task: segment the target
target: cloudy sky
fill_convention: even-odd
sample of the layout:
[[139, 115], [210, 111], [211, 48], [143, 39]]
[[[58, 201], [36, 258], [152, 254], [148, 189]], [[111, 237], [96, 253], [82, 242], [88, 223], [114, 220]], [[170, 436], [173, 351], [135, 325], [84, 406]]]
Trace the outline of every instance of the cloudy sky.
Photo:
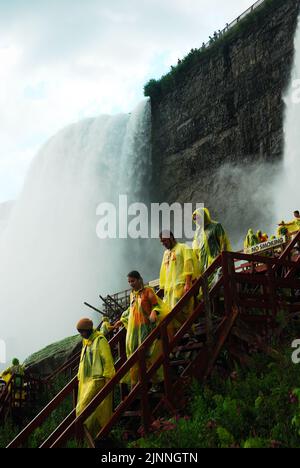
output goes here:
[[252, 4], [253, 0], [164, 0], [0, 0], [0, 202], [18, 197], [31, 160], [44, 142], [61, 128], [84, 118], [106, 113], [130, 112], [143, 97], [143, 86], [151, 78], [158, 78], [163, 74], [192, 48], [199, 47], [216, 30], [222, 28]]

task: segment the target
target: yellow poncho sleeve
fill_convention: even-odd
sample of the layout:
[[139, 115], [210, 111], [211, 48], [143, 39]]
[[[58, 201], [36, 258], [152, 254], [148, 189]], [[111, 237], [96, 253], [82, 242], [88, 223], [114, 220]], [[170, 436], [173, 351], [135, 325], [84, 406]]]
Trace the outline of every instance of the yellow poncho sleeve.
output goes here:
[[160, 289], [165, 289], [166, 281], [166, 269], [165, 260], [165, 256], [164, 254], [163, 258], [160, 271], [160, 276], [159, 280], [160, 284]]
[[111, 378], [115, 375], [115, 371], [113, 359], [109, 343], [107, 341], [105, 338], [103, 338], [99, 340], [99, 353], [102, 361], [103, 369], [103, 377], [107, 379]]
[[123, 313], [121, 316], [120, 320], [125, 328], [128, 329], [128, 325], [130, 309], [130, 305]]
[[186, 277], [191, 276], [193, 280], [195, 275], [194, 266], [194, 253], [192, 248], [186, 245], [184, 245], [184, 268], [183, 275], [185, 278], [186, 280]]

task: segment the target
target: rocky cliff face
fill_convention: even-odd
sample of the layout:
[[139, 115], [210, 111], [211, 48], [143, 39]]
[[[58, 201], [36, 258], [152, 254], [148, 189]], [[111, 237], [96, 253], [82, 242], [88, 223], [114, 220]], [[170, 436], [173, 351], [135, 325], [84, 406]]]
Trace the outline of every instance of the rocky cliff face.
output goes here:
[[257, 19], [231, 33], [231, 37], [214, 46], [211, 54], [205, 52], [185, 74], [181, 82], [172, 89], [152, 98], [152, 143], [155, 190], [159, 189], [160, 201], [202, 202], [211, 209], [213, 216], [224, 222], [234, 240], [238, 240], [248, 227], [266, 229], [271, 219], [273, 177], [283, 153], [283, 125], [284, 111], [283, 94], [289, 82], [294, 53], [294, 38], [299, 10], [299, 0], [273, 0], [273, 7], [262, 13]]

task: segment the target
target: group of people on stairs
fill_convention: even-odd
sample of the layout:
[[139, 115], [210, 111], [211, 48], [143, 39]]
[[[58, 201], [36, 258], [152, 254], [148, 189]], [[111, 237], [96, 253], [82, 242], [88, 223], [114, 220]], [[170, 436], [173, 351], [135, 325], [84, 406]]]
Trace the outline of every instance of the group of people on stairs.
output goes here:
[[[78, 374], [79, 385], [78, 400], [76, 411], [77, 416], [81, 414], [84, 409], [106, 383], [111, 379], [115, 372], [112, 354], [105, 336], [110, 331], [124, 326], [126, 330], [126, 353], [128, 359], [136, 351], [147, 337], [160, 323], [190, 289], [194, 283], [223, 251], [231, 251], [231, 245], [224, 229], [220, 223], [213, 221], [207, 208], [195, 210], [193, 220], [197, 227], [192, 247], [177, 241], [171, 231], [161, 231], [160, 240], [165, 249], [160, 270], [160, 298], [151, 287], [144, 285], [141, 274], [135, 269], [128, 274], [128, 282], [132, 290], [130, 296], [130, 304], [116, 323], [111, 325], [105, 321], [99, 332], [94, 329], [93, 324], [89, 319], [82, 319], [76, 326], [83, 339], [83, 345]], [[112, 397], [108, 396], [84, 424], [94, 438], [101, 428], [108, 422], [112, 415]], [[170, 336], [179, 329], [191, 314], [194, 308], [194, 298], [191, 298], [168, 328], [168, 332]], [[161, 352], [161, 340], [156, 339], [147, 351], [146, 358], [147, 370], [151, 367]], [[139, 367], [135, 364], [123, 381], [134, 387], [139, 382]], [[159, 369], [153, 377], [151, 390], [155, 391], [157, 384], [163, 381], [162, 369]]]
[[[294, 211], [294, 219], [288, 222], [282, 221], [278, 224], [276, 235], [271, 235], [270, 240], [282, 237], [286, 237], [288, 238], [294, 233], [300, 230], [300, 214], [298, 210]], [[258, 230], [256, 234], [254, 233], [253, 229], [249, 229], [244, 242], [244, 250], [246, 251], [250, 248], [257, 245], [268, 241], [269, 237], [266, 232], [263, 234], [261, 230]]]

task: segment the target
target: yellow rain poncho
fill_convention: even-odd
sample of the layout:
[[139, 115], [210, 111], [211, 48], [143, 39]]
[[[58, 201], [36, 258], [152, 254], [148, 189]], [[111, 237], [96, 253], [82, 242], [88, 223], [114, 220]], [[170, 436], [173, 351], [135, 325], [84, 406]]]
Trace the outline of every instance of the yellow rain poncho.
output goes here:
[[287, 236], [289, 234], [289, 230], [287, 226], [284, 222], [285, 221], [282, 221], [279, 226], [277, 230], [277, 235], [278, 237]]
[[[78, 400], [76, 408], [76, 414], [78, 417], [96, 395], [115, 374], [114, 364], [109, 344], [103, 334], [95, 330], [89, 339], [83, 339], [83, 345], [78, 374]], [[93, 437], [96, 437], [101, 428], [105, 426], [112, 416], [112, 394], [110, 394], [99, 406], [96, 410], [85, 422], [87, 428]]]
[[113, 329], [114, 328], [113, 325], [111, 325], [107, 317], [104, 317], [102, 323], [100, 330], [100, 334], [101, 333], [106, 337], [108, 336]]
[[222, 251], [231, 251], [231, 245], [228, 237], [226, 234], [224, 229], [221, 224], [212, 220], [208, 209], [206, 208], [195, 210], [193, 215], [197, 228], [194, 238], [193, 247], [199, 261], [199, 271], [201, 276], [218, 256]]
[[[4, 381], [7, 385], [13, 375], [15, 375], [14, 387], [15, 389], [15, 405], [18, 406], [18, 403], [21, 399], [24, 400], [26, 399], [26, 393], [24, 389], [24, 385], [23, 378], [25, 374], [25, 370], [23, 365], [18, 364], [12, 366], [4, 371], [0, 375], [0, 379]], [[11, 386], [9, 386], [9, 392], [11, 392]]]
[[300, 230], [300, 219], [298, 218], [294, 218], [293, 220], [287, 223], [285, 223], [286, 228], [288, 229], [288, 233], [291, 234]]
[[261, 230], [257, 231], [256, 235], [258, 242], [258, 243], [262, 243], [263, 242], [262, 239], [263, 235]]
[[[127, 331], [126, 336], [126, 353], [128, 358], [137, 350], [142, 343], [153, 330], [163, 319], [169, 313], [169, 309], [155, 293], [153, 289], [149, 287], [144, 287], [138, 291], [132, 291], [130, 297], [130, 306], [122, 315], [120, 320], [123, 324]], [[150, 368], [162, 351], [162, 345], [161, 340], [156, 340], [148, 350], [146, 360], [147, 368]], [[138, 364], [131, 368], [130, 375], [123, 381], [128, 382], [129, 376], [131, 385], [134, 386], [139, 380], [139, 368]], [[156, 384], [163, 381], [163, 375], [161, 367], [156, 374], [152, 378], [152, 382]], [[150, 318], [154, 318], [156, 314], [156, 321], [152, 323]]]
[[[171, 250], [165, 250], [163, 258], [160, 273], [160, 289], [164, 289], [164, 302], [168, 304], [171, 311], [183, 296], [187, 277], [191, 277], [191, 281], [196, 279], [198, 271], [196, 273], [195, 268], [196, 260], [192, 249], [186, 245], [181, 243], [177, 243]], [[177, 329], [186, 321], [193, 311], [194, 299], [192, 298], [180, 313], [176, 317], [174, 324], [174, 328]]]
[[252, 229], [249, 229], [246, 237], [244, 243], [244, 248], [245, 250], [249, 248], [258, 244], [259, 244], [259, 240]]

